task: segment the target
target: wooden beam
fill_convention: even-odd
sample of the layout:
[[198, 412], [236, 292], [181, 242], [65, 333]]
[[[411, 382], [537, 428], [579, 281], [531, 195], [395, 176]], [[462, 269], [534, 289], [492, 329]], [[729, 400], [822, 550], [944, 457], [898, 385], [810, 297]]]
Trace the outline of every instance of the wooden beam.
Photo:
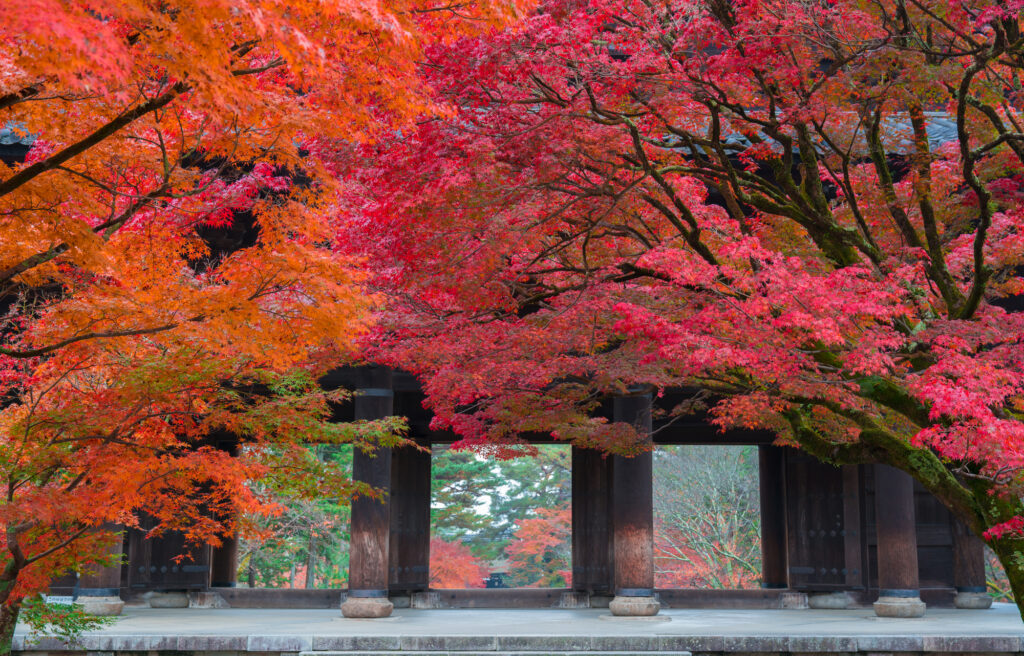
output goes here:
[[761, 526], [762, 576], [762, 587], [768, 589], [787, 588], [789, 584], [788, 577], [788, 550], [786, 538], [786, 511], [784, 460], [784, 448], [770, 445], [758, 446]]
[[[560, 607], [565, 594], [571, 590], [559, 588], [492, 589], [478, 588], [474, 589], [447, 589], [437, 592], [439, 606], [443, 608], [545, 608]], [[328, 589], [252, 588], [239, 587], [216, 590], [232, 608], [259, 608], [336, 609], [345, 590], [338, 588]], [[782, 606], [782, 596], [788, 592], [780, 590], [664, 589], [658, 588], [657, 593], [670, 608], [731, 609], [773, 609]], [[922, 590], [922, 597], [931, 606], [952, 607], [952, 589]], [[850, 592], [853, 601], [859, 604], [867, 604], [872, 600], [862, 591]], [[142, 602], [141, 593], [135, 593], [128, 601]]]
[[613, 459], [596, 450], [572, 446], [572, 587], [574, 591], [595, 594], [611, 594], [613, 590], [613, 563], [611, 513], [611, 471]]

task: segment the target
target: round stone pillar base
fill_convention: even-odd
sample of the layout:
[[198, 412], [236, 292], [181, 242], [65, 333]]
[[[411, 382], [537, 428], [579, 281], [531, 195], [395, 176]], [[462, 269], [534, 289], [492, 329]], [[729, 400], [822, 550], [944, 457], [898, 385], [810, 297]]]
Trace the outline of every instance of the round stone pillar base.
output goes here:
[[975, 590], [958, 590], [954, 600], [955, 607], [959, 609], [987, 609], [991, 607], [992, 603], [992, 598], [983, 590]]
[[393, 603], [385, 597], [354, 597], [350, 596], [341, 605], [341, 612], [344, 617], [356, 619], [381, 618], [390, 616], [394, 608]]
[[608, 607], [613, 616], [631, 617], [646, 616], [652, 616], [657, 614], [660, 609], [660, 603], [654, 596], [624, 596], [616, 595], [609, 604]]
[[74, 602], [85, 614], [95, 616], [116, 616], [121, 614], [125, 603], [118, 596], [79, 596]]
[[911, 618], [922, 617], [925, 613], [926, 605], [918, 596], [880, 596], [873, 605], [875, 613], [878, 617]]

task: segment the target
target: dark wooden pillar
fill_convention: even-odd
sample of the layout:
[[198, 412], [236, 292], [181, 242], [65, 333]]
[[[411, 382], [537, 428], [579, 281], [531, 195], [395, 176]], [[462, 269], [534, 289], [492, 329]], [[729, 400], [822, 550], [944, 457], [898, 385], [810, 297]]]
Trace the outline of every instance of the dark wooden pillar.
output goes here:
[[992, 600], [987, 591], [985, 564], [984, 542], [956, 517], [951, 517], [951, 525], [953, 552], [954, 584], [956, 588], [955, 604], [957, 608], [968, 609], [985, 609], [991, 606]]
[[[378, 617], [390, 615], [392, 604], [387, 599], [391, 518], [390, 520], [391, 449], [377, 449], [368, 453], [356, 447], [353, 456], [353, 479], [377, 489], [383, 494], [383, 498], [356, 497], [352, 502], [348, 600], [342, 604], [342, 612], [347, 617]], [[367, 367], [359, 371], [360, 379], [354, 398], [354, 417], [357, 421], [385, 418], [393, 413], [393, 395], [391, 370], [380, 367]]]
[[611, 513], [611, 472], [613, 459], [596, 450], [572, 446], [572, 555], [573, 559], [572, 586], [574, 591], [592, 594], [611, 594], [613, 590], [613, 567]]
[[875, 510], [876, 516], [879, 599], [875, 604], [876, 615], [893, 617], [918, 617], [924, 614], [925, 606], [919, 599], [919, 578], [913, 480], [907, 473], [886, 465], [875, 465]]
[[430, 513], [431, 489], [431, 456], [428, 445], [424, 445], [425, 451], [409, 446], [392, 451], [391, 471], [390, 586], [391, 591], [412, 592], [427, 590], [429, 585]]
[[112, 535], [106, 554], [111, 564], [104, 566], [94, 565], [80, 572], [74, 591], [75, 603], [80, 605], [85, 613], [98, 616], [112, 616], [121, 614], [124, 604], [120, 597], [121, 574], [123, 555], [123, 535], [119, 526], [107, 524], [99, 530]]
[[[223, 537], [221, 546], [211, 547], [209, 587], [236, 587], [239, 552], [239, 540], [236, 534], [231, 535]], [[237, 457], [239, 450], [239, 440], [235, 435], [225, 434], [215, 438], [217, 448], [228, 453], [233, 457]]]
[[210, 587], [235, 587], [237, 582], [238, 557], [239, 543], [237, 536], [233, 535], [228, 537], [224, 537], [221, 545], [212, 549]]
[[[612, 471], [612, 516], [615, 600], [608, 606], [614, 615], [655, 615], [660, 607], [654, 596], [653, 525], [653, 455], [650, 449], [632, 457], [613, 456]], [[645, 435], [647, 444], [651, 444], [652, 417], [651, 412], [652, 399], [650, 394], [639, 393], [616, 398], [613, 402], [613, 416], [616, 422], [631, 423], [641, 435]]]
[[788, 588], [788, 549], [786, 539], [786, 506], [784, 465], [784, 448], [770, 445], [761, 445], [759, 449], [759, 468], [762, 568], [762, 588]]

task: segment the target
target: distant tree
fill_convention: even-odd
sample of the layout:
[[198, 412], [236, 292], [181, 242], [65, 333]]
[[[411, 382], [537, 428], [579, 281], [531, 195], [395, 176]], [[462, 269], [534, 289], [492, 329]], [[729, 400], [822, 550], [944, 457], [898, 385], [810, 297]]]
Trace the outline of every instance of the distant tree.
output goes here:
[[568, 505], [561, 505], [557, 507], [536, 509], [532, 516], [518, 520], [514, 538], [505, 549], [509, 561], [508, 579], [515, 587], [568, 587], [571, 583], [572, 556], [571, 549], [571, 511]]
[[439, 538], [432, 538], [430, 542], [430, 586], [434, 588], [449, 589], [474, 588], [481, 588], [485, 586], [485, 580], [489, 574], [487, 566], [464, 544], [460, 542], [449, 542]]
[[1003, 567], [998, 558], [991, 548], [986, 547], [985, 552], [986, 582], [988, 591], [995, 601], [1004, 602], [1015, 603], [1015, 598], [1009, 580]]
[[[445, 446], [438, 446], [433, 449], [431, 468], [431, 485], [432, 491], [431, 524], [433, 534], [444, 541], [455, 542], [469, 535], [476, 535], [487, 530], [495, 520], [493, 513], [484, 514], [478, 509], [482, 503], [492, 509], [499, 490], [504, 483], [496, 470], [494, 460], [481, 458], [471, 451], [453, 450]], [[486, 559], [493, 559], [500, 551], [500, 546], [486, 545], [479, 541], [474, 541], [474, 553]]]
[[495, 460], [495, 467], [503, 483], [500, 494], [495, 496], [490, 514], [494, 523], [491, 530], [508, 535], [512, 534], [515, 525], [519, 525], [520, 518], [531, 516], [541, 510], [567, 506], [571, 499], [571, 451], [566, 445], [536, 445], [529, 455], [516, 458]]
[[693, 445], [661, 447], [655, 451], [654, 466], [655, 561], [657, 585], [664, 587], [741, 588], [758, 587], [761, 575], [759, 486], [756, 447], [738, 447]]

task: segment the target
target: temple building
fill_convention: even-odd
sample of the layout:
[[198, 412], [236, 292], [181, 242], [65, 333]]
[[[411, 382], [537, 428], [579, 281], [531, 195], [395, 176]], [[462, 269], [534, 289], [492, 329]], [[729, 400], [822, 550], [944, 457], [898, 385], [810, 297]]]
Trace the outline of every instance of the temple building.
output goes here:
[[[179, 535], [146, 538], [142, 530], [127, 531], [123, 544], [124, 564], [53, 582], [54, 594], [72, 594], [94, 612], [117, 612], [124, 601], [150, 594], [153, 605], [200, 603], [238, 607], [340, 608], [346, 617], [388, 616], [394, 606], [418, 608], [608, 607], [614, 615], [654, 615], [662, 608], [841, 608], [872, 603], [879, 616], [912, 617], [923, 615], [926, 605], [986, 608], [991, 602], [986, 592], [983, 543], [907, 474], [884, 465], [829, 466], [794, 448], [774, 446], [771, 433], [752, 431], [721, 432], [701, 417], [652, 421], [653, 402], [671, 408], [679, 399], [668, 393], [657, 399], [640, 392], [608, 402], [609, 419], [633, 424], [656, 445], [705, 444], [756, 444], [759, 454], [762, 572], [761, 590], [659, 589], [655, 587], [652, 452], [628, 458], [572, 446], [572, 588], [431, 590], [429, 583], [431, 451], [411, 448], [383, 449], [372, 456], [354, 451], [353, 478], [389, 492], [386, 501], [358, 497], [352, 502], [349, 589], [280, 589], [236, 587], [238, 540], [228, 540], [219, 548], [188, 548]], [[327, 382], [357, 391], [340, 420], [371, 419], [399, 415], [409, 418], [410, 437], [423, 446], [453, 441], [453, 435], [431, 431], [419, 384], [411, 376], [382, 368], [337, 371]]]

